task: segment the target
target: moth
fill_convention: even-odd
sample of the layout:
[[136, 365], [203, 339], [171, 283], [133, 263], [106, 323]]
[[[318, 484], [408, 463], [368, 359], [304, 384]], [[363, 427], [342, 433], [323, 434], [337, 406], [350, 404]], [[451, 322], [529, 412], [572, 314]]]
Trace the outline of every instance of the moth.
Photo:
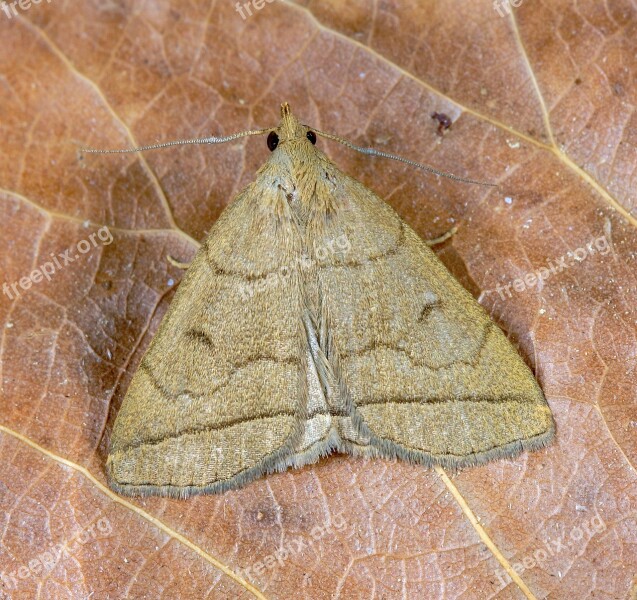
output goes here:
[[547, 446], [556, 431], [550, 408], [530, 369], [481, 306], [449, 273], [430, 248], [381, 198], [336, 167], [316, 145], [317, 133], [363, 151], [422, 165], [378, 151], [372, 152], [301, 124], [284, 103], [278, 127], [217, 138], [161, 144], [141, 149], [184, 143], [216, 143], [247, 135], [265, 134], [271, 153], [251, 184], [241, 191], [219, 217], [189, 267], [158, 330], [133, 377], [113, 427], [107, 464], [109, 485], [120, 494], [185, 497], [240, 487], [265, 474], [311, 463], [335, 451], [366, 457], [397, 458], [416, 463], [456, 468], [475, 465]]

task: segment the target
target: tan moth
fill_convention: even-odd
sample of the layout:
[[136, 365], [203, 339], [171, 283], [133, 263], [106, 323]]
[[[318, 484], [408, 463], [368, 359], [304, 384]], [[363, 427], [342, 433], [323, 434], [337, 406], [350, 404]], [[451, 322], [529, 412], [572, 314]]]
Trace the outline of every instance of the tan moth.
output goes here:
[[[453, 278], [426, 243], [377, 195], [338, 169], [315, 145], [317, 133], [368, 153], [397, 158], [385, 153], [360, 148], [301, 124], [283, 103], [278, 127], [215, 138], [161, 144], [144, 149], [187, 143], [219, 143], [247, 135], [266, 134], [271, 154], [254, 179], [221, 214], [192, 262], [127, 391], [113, 429], [107, 467], [110, 487], [123, 494], [187, 496], [239, 487], [264, 474], [310, 463], [334, 451], [369, 457], [399, 458], [429, 466], [466, 467], [544, 447], [554, 436], [554, 421], [546, 400], [530, 369], [476, 300]], [[436, 170], [399, 159], [439, 174]]]

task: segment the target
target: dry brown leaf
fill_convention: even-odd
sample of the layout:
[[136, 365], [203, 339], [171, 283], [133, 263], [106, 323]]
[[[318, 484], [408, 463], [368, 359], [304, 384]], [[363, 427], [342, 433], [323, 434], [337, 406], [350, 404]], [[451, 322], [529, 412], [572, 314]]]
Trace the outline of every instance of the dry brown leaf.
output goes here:
[[[270, 2], [243, 20], [231, 0], [205, 3], [111, 1], [79, 4], [54, 0], [20, 8], [10, 19], [0, 4], [0, 92], [2, 283], [10, 285], [106, 225], [114, 236], [13, 299], [0, 294], [0, 573], [4, 573], [0, 598], [122, 598], [415, 599], [628, 599], [637, 569], [637, 295], [636, 272], [637, 10], [628, 0], [541, 3], [527, 0], [503, 18], [491, 2]], [[167, 254], [187, 261], [223, 208], [269, 154], [262, 138], [218, 147], [186, 147], [137, 155], [77, 158], [77, 145], [114, 147], [275, 125], [282, 100], [313, 126], [463, 175], [501, 182], [500, 191], [435, 179], [403, 165], [358, 155], [330, 144], [326, 149], [339, 165], [389, 201], [421, 236], [431, 238], [458, 224], [459, 233], [439, 249], [441, 258], [516, 342], [535, 369], [559, 424], [556, 444], [549, 449], [453, 474], [400, 463], [333, 456], [307, 468], [269, 476], [239, 491], [188, 500], [123, 500], [105, 488], [104, 463], [110, 428], [131, 377], [173, 295], [182, 273], [165, 260]], [[503, 297], [496, 289], [580, 247], [586, 254], [543, 282]], [[438, 136], [435, 110], [451, 117], [452, 127]], [[60, 543], [68, 550], [54, 561]]]

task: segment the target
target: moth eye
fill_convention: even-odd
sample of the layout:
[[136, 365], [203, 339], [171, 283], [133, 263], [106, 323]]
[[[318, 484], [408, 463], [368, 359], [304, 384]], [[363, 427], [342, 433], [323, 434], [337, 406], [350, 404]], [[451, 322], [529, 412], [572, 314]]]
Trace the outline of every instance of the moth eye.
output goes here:
[[267, 145], [270, 150], [270, 151], [274, 151], [277, 147], [279, 142], [279, 138], [275, 131], [271, 131], [273, 132], [270, 132], [267, 138]]
[[315, 143], [316, 145], [316, 140], [317, 140], [315, 132], [311, 131], [308, 131], [306, 134], [307, 139], [314, 145]]

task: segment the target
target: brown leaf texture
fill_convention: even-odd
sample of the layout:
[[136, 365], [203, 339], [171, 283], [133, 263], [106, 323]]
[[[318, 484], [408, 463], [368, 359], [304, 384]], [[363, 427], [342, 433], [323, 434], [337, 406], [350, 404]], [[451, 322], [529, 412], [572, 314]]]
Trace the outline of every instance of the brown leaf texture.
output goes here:
[[[509, 599], [623, 599], [633, 597], [637, 567], [637, 219], [635, 166], [637, 162], [637, 10], [633, 2], [520, 1], [507, 15], [506, 2], [268, 2], [244, 19], [231, 0], [201, 3], [119, 1], [76, 3], [53, 0], [0, 10], [0, 141], [1, 280], [14, 295], [0, 294], [0, 598], [28, 598]], [[110, 431], [129, 382], [183, 275], [165, 256], [188, 262], [220, 212], [269, 155], [263, 137], [219, 146], [188, 146], [136, 155], [78, 156], [78, 146], [110, 148], [274, 126], [284, 100], [306, 124], [467, 177], [499, 182], [498, 190], [439, 179], [398, 163], [360, 155], [324, 140], [318, 141], [338, 165], [388, 201], [423, 238], [433, 238], [457, 225], [457, 235], [436, 249], [445, 264], [490, 313], [535, 370], [557, 421], [557, 439], [551, 448], [455, 473], [396, 462], [332, 456], [305, 468], [264, 477], [241, 490], [186, 500], [122, 498], [106, 488], [104, 467]], [[70, 259], [49, 277], [27, 280], [37, 268], [70, 249]], [[564, 257], [567, 263], [531, 285], [525, 278]], [[449, 116], [452, 126], [440, 132], [434, 111]]]

